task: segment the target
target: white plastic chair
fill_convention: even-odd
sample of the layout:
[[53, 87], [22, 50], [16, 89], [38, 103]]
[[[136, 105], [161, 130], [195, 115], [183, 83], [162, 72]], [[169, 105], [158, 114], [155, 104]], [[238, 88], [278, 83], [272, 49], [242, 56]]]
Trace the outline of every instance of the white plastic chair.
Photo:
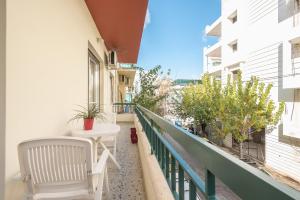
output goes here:
[[27, 190], [26, 199], [31, 199], [35, 200], [44, 199], [58, 199], [62, 200], [75, 199], [93, 199], [101, 200], [102, 196], [104, 179], [106, 180], [106, 187], [109, 192], [108, 184], [107, 169], [106, 165], [108, 157], [108, 150], [103, 151], [97, 163], [92, 163], [93, 159], [92, 150], [92, 144], [90, 140], [81, 138], [67, 137], [61, 137], [59, 138], [53, 138], [37, 139], [23, 142], [18, 145], [19, 160], [22, 179], [26, 184]]

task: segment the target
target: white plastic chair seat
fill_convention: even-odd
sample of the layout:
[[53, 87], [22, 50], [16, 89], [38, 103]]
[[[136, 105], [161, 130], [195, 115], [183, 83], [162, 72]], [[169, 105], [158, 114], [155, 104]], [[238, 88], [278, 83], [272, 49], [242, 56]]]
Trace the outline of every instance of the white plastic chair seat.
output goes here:
[[73, 199], [71, 200], [76, 199], [80, 200], [85, 199], [93, 199], [93, 195], [92, 197], [87, 190], [81, 189], [83, 190], [79, 190], [73, 191], [75, 190], [62, 192], [48, 193], [38, 193], [33, 196], [33, 199], [36, 200], [49, 200], [54, 199], [52, 200], [62, 199], [66, 200]]

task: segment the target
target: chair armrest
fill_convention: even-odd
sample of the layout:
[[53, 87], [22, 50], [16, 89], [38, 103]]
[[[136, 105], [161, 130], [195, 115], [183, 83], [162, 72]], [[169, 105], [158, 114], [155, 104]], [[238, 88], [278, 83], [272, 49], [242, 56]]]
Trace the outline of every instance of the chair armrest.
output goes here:
[[102, 171], [103, 173], [106, 166], [106, 164], [109, 154], [107, 149], [105, 150], [104, 150], [100, 157], [99, 161], [98, 162], [94, 164], [93, 169], [92, 175], [97, 175], [102, 173]]

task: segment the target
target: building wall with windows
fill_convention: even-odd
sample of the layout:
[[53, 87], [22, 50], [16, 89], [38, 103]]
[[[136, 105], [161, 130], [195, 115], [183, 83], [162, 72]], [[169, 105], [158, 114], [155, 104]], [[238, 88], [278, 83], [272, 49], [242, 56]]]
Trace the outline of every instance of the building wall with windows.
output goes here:
[[77, 105], [87, 106], [89, 93], [88, 86], [88, 50], [92, 52], [100, 64], [100, 76], [99, 85], [100, 101], [103, 106], [104, 111], [110, 111], [112, 106], [111, 95], [110, 76], [114, 77], [116, 72], [108, 69], [104, 66], [104, 55], [106, 48], [87, 7], [84, 0], [63, 1], [59, 0], [29, 0], [25, 1], [11, 0], [7, 2], [7, 46], [6, 50], [7, 56], [6, 87], [7, 91], [6, 96], [7, 105], [6, 124], [6, 170], [6, 199], [20, 199], [23, 192], [22, 182], [16, 179], [16, 174], [19, 170], [17, 150], [17, 144], [21, 141], [34, 138], [67, 135], [74, 126], [81, 126], [81, 123], [67, 123], [72, 116]]
[[[222, 0], [222, 14], [218, 23], [214, 23], [206, 28], [206, 32], [209, 37], [215, 35], [220, 38], [220, 50], [219, 59], [223, 61], [218, 70], [223, 84], [225, 84], [229, 73], [233, 77], [236, 71], [241, 69], [244, 81], [249, 80], [252, 76], [256, 76], [266, 84], [270, 83], [274, 86], [271, 93], [271, 97], [276, 103], [282, 101], [286, 102], [286, 109], [281, 122], [277, 128], [270, 133], [266, 133], [265, 144], [265, 164], [288, 176], [300, 181], [300, 129], [299, 125], [300, 103], [299, 95], [300, 87], [300, 59], [299, 55], [300, 37], [300, 25], [299, 21], [300, 11], [300, 5], [299, 0], [248, 0], [244, 1], [232, 0]], [[209, 55], [213, 55], [215, 49], [211, 49], [211, 52], [205, 52], [204, 56], [209, 60]], [[204, 66], [205, 71], [214, 75], [214, 69], [209, 69], [209, 66]], [[217, 35], [215, 32], [217, 26], [221, 27]]]

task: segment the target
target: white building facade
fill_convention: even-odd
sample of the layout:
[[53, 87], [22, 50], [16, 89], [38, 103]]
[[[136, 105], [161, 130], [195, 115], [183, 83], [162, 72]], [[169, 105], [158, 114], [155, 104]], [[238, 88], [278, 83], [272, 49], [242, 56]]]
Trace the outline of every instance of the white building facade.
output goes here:
[[242, 1], [234, 0], [222, 0], [222, 12], [220, 17], [210, 25], [206, 27], [205, 31], [207, 36], [214, 36], [219, 38], [218, 42], [212, 46], [204, 49], [203, 54], [204, 58], [203, 69], [204, 73], [208, 73], [213, 75], [220, 79], [225, 85], [228, 74], [235, 76], [238, 70], [242, 70], [243, 80], [248, 80], [253, 76], [257, 76], [262, 82], [274, 84], [271, 94], [271, 98], [276, 102], [286, 101], [286, 109], [279, 127], [265, 136], [265, 165], [270, 167], [296, 180], [300, 181], [300, 0], [246, 0]]

